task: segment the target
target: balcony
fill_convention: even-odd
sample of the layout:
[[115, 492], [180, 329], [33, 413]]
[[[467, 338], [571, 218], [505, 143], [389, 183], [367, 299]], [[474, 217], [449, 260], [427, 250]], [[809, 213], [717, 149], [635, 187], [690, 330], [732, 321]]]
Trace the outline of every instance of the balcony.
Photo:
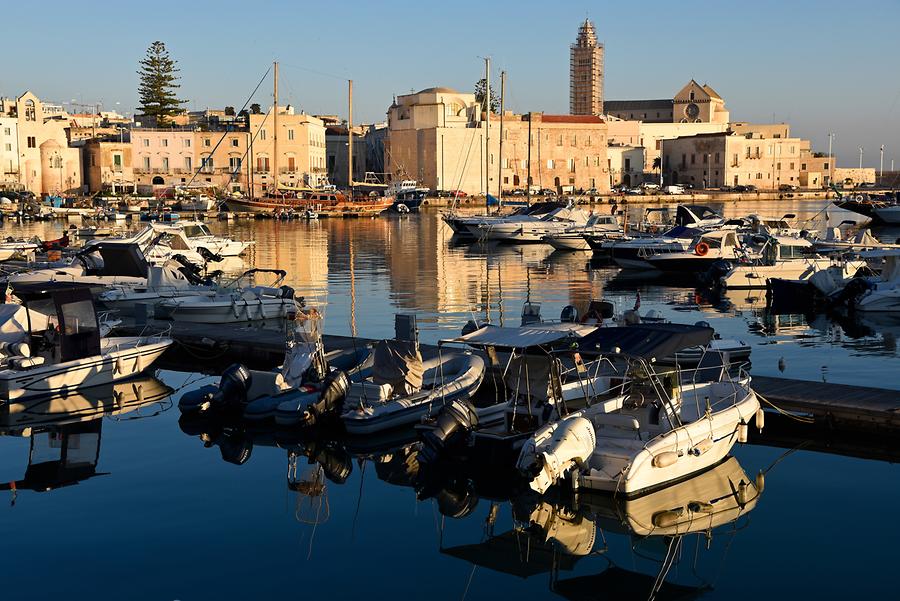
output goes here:
[[298, 173], [298, 169], [295, 167], [281, 167], [283, 168], [279, 168], [279, 174], [294, 174]]

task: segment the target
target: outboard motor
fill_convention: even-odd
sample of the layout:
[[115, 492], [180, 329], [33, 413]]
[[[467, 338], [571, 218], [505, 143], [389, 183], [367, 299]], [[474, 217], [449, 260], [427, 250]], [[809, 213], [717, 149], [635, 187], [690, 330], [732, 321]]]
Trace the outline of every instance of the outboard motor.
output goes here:
[[350, 382], [346, 373], [339, 370], [333, 370], [324, 379], [319, 400], [308, 408], [303, 417], [302, 424], [306, 426], [312, 426], [328, 415], [335, 415], [341, 412], [350, 387]]
[[577, 308], [572, 305], [568, 305], [563, 308], [560, 317], [560, 321], [566, 323], [576, 323], [578, 320], [578, 312]]
[[478, 417], [474, 406], [470, 401], [463, 399], [456, 399], [444, 407], [437, 416], [434, 429], [425, 432], [422, 437], [424, 443], [419, 453], [419, 463], [433, 463], [439, 456], [442, 451], [455, 441], [463, 437], [478, 426]]
[[281, 294], [281, 298], [289, 299], [290, 298], [294, 298], [295, 291], [292, 287], [285, 285], [280, 286]]
[[326, 478], [330, 481], [336, 484], [344, 484], [347, 480], [352, 472], [352, 458], [348, 452], [342, 447], [323, 446], [321, 449], [314, 446], [310, 450], [308, 456], [311, 461], [318, 463], [321, 467]]
[[183, 395], [179, 402], [179, 409], [185, 413], [206, 411], [212, 409], [226, 410], [239, 408], [247, 403], [247, 395], [252, 382], [252, 376], [248, 368], [241, 364], [232, 364], [223, 373], [218, 386], [208, 385]]
[[219, 447], [221, 456], [224, 461], [236, 465], [242, 465], [250, 459], [253, 446], [253, 442], [240, 433], [234, 432], [227, 432], [218, 440], [214, 443]]
[[477, 505], [479, 500], [467, 484], [460, 486], [461, 490], [454, 490], [449, 487], [443, 489], [435, 495], [437, 502], [439, 512], [443, 515], [456, 519], [461, 519], [471, 514]]
[[707, 284], [714, 286], [719, 285], [722, 278], [732, 271], [732, 264], [728, 261], [723, 259], [719, 259], [712, 264], [704, 275], [703, 278]]

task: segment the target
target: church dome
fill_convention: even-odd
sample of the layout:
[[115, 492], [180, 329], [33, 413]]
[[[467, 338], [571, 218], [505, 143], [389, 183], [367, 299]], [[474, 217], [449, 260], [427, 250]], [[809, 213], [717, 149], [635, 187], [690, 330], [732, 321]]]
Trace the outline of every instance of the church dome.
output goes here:
[[452, 88], [446, 87], [432, 87], [421, 90], [417, 93], [419, 94], [438, 93], [457, 94], [458, 92]]

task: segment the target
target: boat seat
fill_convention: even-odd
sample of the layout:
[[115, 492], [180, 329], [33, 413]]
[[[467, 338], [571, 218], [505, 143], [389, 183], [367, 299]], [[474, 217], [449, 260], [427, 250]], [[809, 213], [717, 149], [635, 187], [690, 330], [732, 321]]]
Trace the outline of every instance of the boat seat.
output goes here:
[[14, 369], [27, 369], [40, 366], [45, 363], [44, 357], [37, 356], [33, 357], [23, 357], [14, 357], [10, 359], [10, 363]]
[[602, 434], [598, 437], [591, 463], [596, 465], [602, 464], [604, 458], [631, 459], [644, 448], [644, 441], [636, 438], [601, 438]]
[[352, 383], [347, 395], [348, 400], [366, 403], [375, 403], [384, 402], [390, 399], [394, 388], [389, 384], [376, 384], [370, 381], [364, 381], [362, 382], [356, 382]]

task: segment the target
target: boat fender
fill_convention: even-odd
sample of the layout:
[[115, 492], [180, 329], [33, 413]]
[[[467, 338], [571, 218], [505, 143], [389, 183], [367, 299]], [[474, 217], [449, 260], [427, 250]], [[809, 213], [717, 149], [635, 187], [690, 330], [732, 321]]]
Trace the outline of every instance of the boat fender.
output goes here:
[[742, 421], [738, 426], [737, 435], [737, 439], [739, 443], [744, 444], [748, 442], [748, 425]]
[[678, 456], [676, 452], [672, 451], [665, 451], [660, 453], [659, 453], [653, 457], [652, 464], [654, 467], [661, 468], [668, 467], [676, 463]]
[[765, 421], [764, 417], [765, 413], [761, 407], [757, 411], [755, 415], [755, 422], [756, 426], [760, 432], [763, 430]]
[[114, 374], [120, 375], [124, 373], [124, 368], [121, 356], [116, 358], [114, 366]]
[[677, 525], [684, 512], [684, 508], [678, 508], [656, 512], [652, 517], [652, 522], [655, 527], [662, 528], [669, 528]]
[[748, 498], [748, 484], [742, 480], [738, 485], [736, 495], [738, 503], [742, 506], [746, 505]]
[[761, 494], [765, 487], [765, 476], [764, 472], [760, 471], [757, 475], [755, 479], [756, 488], [757, 490], [757, 494]]
[[143, 385], [138, 385], [135, 390], [136, 398], [137, 401], [140, 406], [144, 403], [144, 398]]
[[695, 456], [699, 456], [705, 453], [711, 449], [713, 445], [713, 441], [711, 438], [707, 438], [701, 441], [690, 450], [690, 454]]
[[713, 513], [714, 507], [711, 503], [702, 501], [691, 501], [687, 506], [688, 510], [693, 513]]

